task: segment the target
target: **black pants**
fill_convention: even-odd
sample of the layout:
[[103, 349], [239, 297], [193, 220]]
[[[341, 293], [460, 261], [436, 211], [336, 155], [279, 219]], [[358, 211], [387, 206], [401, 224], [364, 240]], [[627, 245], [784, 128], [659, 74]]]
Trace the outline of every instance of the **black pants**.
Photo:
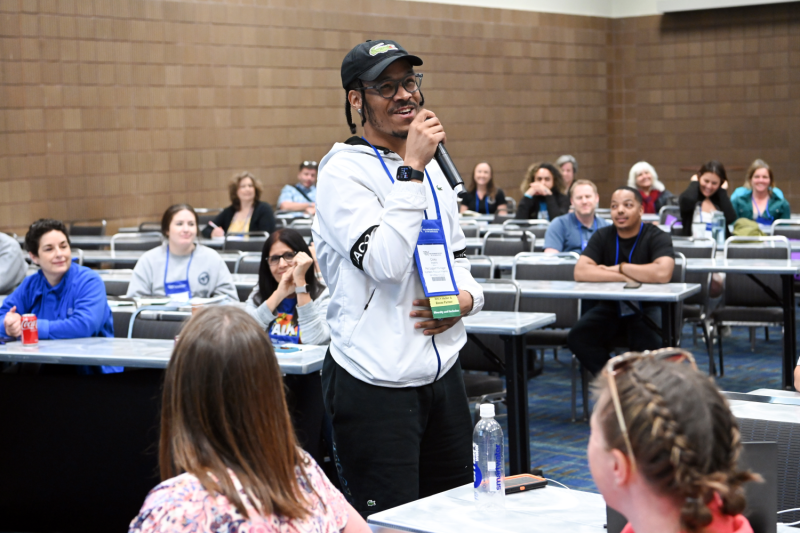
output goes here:
[[[651, 328], [647, 326], [638, 314], [620, 318], [618, 302], [600, 301], [582, 316], [568, 334], [567, 345], [586, 369], [594, 375], [598, 374], [609, 359], [609, 354], [617, 346], [627, 346], [633, 351], [655, 350], [662, 347], [663, 343], [661, 336]], [[661, 309], [659, 304], [643, 304], [642, 308], [645, 315], [658, 325], [661, 325]]]
[[458, 363], [435, 383], [418, 387], [392, 388], [370, 385], [352, 376], [335, 362], [328, 351], [322, 369], [322, 381], [325, 406], [333, 425], [334, 456], [342, 491], [349, 502], [363, 517], [468, 483], [472, 481], [471, 445], [472, 425], [460, 364]]

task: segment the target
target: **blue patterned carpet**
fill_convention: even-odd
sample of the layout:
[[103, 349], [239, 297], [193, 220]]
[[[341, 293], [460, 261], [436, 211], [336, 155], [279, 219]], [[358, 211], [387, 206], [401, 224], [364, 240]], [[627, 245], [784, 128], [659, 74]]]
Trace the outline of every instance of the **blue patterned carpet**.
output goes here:
[[[570, 403], [571, 379], [570, 365], [571, 355], [568, 351], [560, 350], [558, 360], [554, 360], [552, 351], [546, 352], [544, 373], [529, 381], [530, 432], [532, 467], [543, 469], [546, 477], [556, 480], [571, 488], [596, 492], [596, 488], [589, 472], [586, 457], [586, 449], [589, 433], [588, 423], [580, 422], [572, 423]], [[725, 376], [717, 379], [721, 390], [740, 392], [746, 392], [760, 388], [780, 388], [782, 338], [780, 328], [770, 328], [770, 341], [765, 343], [763, 327], [757, 330], [755, 353], [750, 350], [749, 330], [745, 328], [734, 328], [732, 336], [723, 339]], [[684, 330], [683, 347], [693, 352], [700, 368], [707, 371], [708, 359], [701, 336], [693, 347], [690, 328]], [[582, 403], [579, 389], [578, 396], [578, 415], [582, 414]]]

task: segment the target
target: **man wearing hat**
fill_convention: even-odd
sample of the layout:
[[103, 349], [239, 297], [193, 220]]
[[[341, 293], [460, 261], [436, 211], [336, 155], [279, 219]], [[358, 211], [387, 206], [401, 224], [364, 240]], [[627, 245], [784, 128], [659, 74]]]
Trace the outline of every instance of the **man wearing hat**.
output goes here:
[[[483, 291], [470, 274], [465, 252], [466, 240], [458, 222], [458, 199], [433, 158], [438, 143], [445, 141], [444, 129], [434, 113], [423, 108], [422, 75], [413, 70], [423, 62], [392, 40], [377, 40], [359, 44], [346, 55], [340, 71], [347, 97], [345, 112], [352, 133], [356, 133], [352, 109], [360, 116], [365, 135], [336, 144], [320, 163], [316, 218], [312, 228], [321, 270], [332, 294], [327, 316], [333, 337], [322, 370], [324, 403], [332, 422], [334, 457], [343, 492], [353, 506], [365, 516], [472, 481], [471, 439], [472, 425], [458, 355], [467, 338], [461, 317], [479, 312], [483, 305]], [[427, 300], [441, 291], [449, 293], [451, 318], [438, 318], [443, 300]]]

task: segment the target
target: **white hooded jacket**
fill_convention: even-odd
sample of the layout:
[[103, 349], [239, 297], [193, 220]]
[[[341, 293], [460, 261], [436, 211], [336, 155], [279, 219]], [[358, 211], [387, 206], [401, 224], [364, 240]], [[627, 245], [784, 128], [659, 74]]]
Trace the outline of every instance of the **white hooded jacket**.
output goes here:
[[[391, 181], [372, 148], [357, 136], [344, 143], [336, 143], [320, 163], [316, 212], [312, 230], [320, 267], [331, 293], [327, 316], [331, 331], [331, 355], [338, 364], [356, 378], [373, 385], [398, 388], [429, 384], [443, 376], [455, 363], [460, 349], [466, 342], [466, 333], [462, 321], [440, 335], [426, 336], [413, 325], [421, 319], [410, 318], [413, 300], [425, 298], [414, 257], [414, 253], [424, 214], [431, 219], [436, 218], [436, 210], [427, 176], [424, 183]], [[426, 166], [438, 199], [456, 285], [473, 296], [472, 315], [482, 310], [484, 298], [481, 287], [471, 276], [469, 263], [464, 254], [466, 240], [458, 221], [458, 199], [434, 160]], [[395, 152], [378, 148], [393, 180], [403, 161]]]

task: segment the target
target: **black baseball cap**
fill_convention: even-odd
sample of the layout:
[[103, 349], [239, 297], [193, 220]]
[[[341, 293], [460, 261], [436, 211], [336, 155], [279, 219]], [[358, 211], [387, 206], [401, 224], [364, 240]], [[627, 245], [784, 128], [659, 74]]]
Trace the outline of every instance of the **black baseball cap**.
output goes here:
[[374, 80], [392, 63], [399, 59], [406, 59], [413, 66], [420, 66], [424, 62], [418, 57], [410, 54], [397, 42], [390, 40], [369, 40], [354, 47], [345, 57], [342, 63], [341, 72], [342, 84], [345, 89], [354, 81], [358, 79], [369, 80]]

